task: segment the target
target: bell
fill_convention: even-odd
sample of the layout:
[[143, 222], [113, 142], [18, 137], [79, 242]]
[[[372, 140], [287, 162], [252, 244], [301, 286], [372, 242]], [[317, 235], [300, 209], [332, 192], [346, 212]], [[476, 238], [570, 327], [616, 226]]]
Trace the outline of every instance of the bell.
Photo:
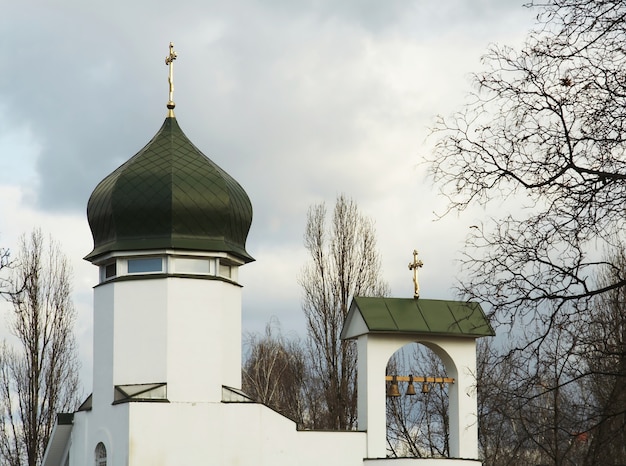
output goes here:
[[407, 395], [411, 396], [416, 394], [415, 388], [413, 382], [413, 377], [411, 374], [409, 377], [409, 382], [407, 387], [406, 394]]
[[420, 391], [424, 394], [425, 394], [429, 393], [430, 389], [430, 385], [426, 382], [425, 381], [422, 385], [422, 390]]
[[387, 396], [390, 397], [396, 397], [400, 396], [400, 393], [398, 388], [398, 384], [396, 376], [393, 376], [392, 382], [390, 384], [387, 391]]

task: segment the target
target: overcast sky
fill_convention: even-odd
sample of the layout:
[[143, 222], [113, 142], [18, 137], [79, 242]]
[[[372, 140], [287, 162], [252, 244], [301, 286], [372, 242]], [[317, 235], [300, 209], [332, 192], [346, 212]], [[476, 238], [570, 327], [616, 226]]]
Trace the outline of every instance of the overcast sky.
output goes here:
[[339, 192], [353, 198], [376, 225], [384, 275], [395, 297], [412, 297], [412, 276], [407, 266], [416, 247], [425, 266], [419, 271], [422, 297], [453, 299], [452, 286], [459, 277], [455, 261], [468, 228], [482, 212], [436, 221], [434, 213], [446, 206], [426, 177], [422, 161], [434, 142], [427, 138], [434, 116], [459, 110], [470, 88], [469, 73], [480, 70], [480, 58], [490, 42], [518, 45], [534, 22], [535, 12], [522, 7], [523, 0], [188, 0], [173, 2], [146, 0], [96, 2], [80, 0], [1, 1], [0, 27], [3, 53], [0, 59], [0, 246], [16, 249], [19, 235], [39, 225], [58, 240], [74, 265], [78, 336], [86, 390], [91, 388], [92, 288], [97, 279], [97, 269], [82, 259], [93, 247], [84, 209], [91, 192], [99, 181], [144, 146], [162, 125], [168, 96], [167, 69], [164, 62], [170, 40], [175, 43], [176, 116], [182, 128], [197, 147], [241, 183], [251, 200], [255, 214], [246, 249], [257, 261], [242, 268], [244, 331], [259, 331], [275, 315], [287, 332], [305, 333], [297, 276], [307, 258], [302, 239], [307, 209], [313, 203], [325, 202], [330, 210]]

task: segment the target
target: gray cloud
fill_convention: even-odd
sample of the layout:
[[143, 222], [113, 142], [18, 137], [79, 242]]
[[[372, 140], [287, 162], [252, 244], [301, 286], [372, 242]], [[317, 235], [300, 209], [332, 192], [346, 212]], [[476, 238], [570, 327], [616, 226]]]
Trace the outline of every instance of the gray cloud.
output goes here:
[[[159, 128], [166, 113], [167, 70], [163, 62], [170, 39], [175, 42], [180, 58], [175, 62], [176, 114], [183, 129], [198, 148], [243, 184], [256, 210], [248, 250], [260, 260], [245, 272], [247, 290], [260, 298], [244, 302], [250, 320], [276, 314], [288, 320], [299, 313], [299, 291], [294, 277], [303, 262], [301, 241], [307, 207], [322, 200], [331, 205], [339, 192], [346, 192], [376, 221], [386, 270], [396, 294], [410, 294], [411, 280], [404, 270], [411, 250], [424, 244], [446, 258], [431, 260], [431, 290], [444, 290], [451, 285], [451, 253], [458, 245], [437, 245], [461, 227], [431, 225], [434, 190], [424, 184], [420, 157], [431, 116], [457, 108], [466, 90], [465, 75], [475, 67], [487, 42], [523, 35], [532, 14], [521, 9], [519, 1], [352, 0], [182, 1], [85, 2], [76, 0], [43, 1], [28, 0], [5, 5], [0, 24], [5, 53], [0, 65], [0, 112], [5, 124], [0, 125], [0, 141], [24, 127], [38, 159], [21, 167], [29, 173], [15, 176], [31, 189], [33, 206], [45, 212], [74, 212], [83, 216], [89, 194], [99, 180], [143, 147]], [[268, 270], [283, 270], [268, 284]], [[10, 163], [10, 170], [20, 170], [19, 162]]]

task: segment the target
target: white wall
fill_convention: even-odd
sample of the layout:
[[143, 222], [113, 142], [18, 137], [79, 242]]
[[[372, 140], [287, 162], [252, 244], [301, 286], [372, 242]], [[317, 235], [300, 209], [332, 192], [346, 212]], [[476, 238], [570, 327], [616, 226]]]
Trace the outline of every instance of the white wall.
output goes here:
[[241, 288], [235, 284], [215, 279], [169, 277], [109, 282], [96, 287], [94, 297], [94, 399], [109, 404], [113, 399], [113, 386], [118, 385], [158, 383], [167, 383], [168, 400], [173, 401], [221, 401], [222, 385], [241, 388]]
[[114, 370], [113, 385], [165, 382], [167, 373], [166, 363], [168, 318], [167, 305], [169, 291], [168, 278], [125, 281], [115, 282], [101, 287], [114, 287], [114, 355], [113, 360]]
[[222, 385], [241, 388], [241, 288], [230, 283], [218, 280], [209, 280], [182, 278], [168, 278], [167, 313], [168, 317], [167, 334], [167, 368], [168, 400], [173, 401], [222, 401]]
[[114, 466], [127, 466], [127, 453], [129, 449], [129, 432], [130, 426], [128, 420], [129, 405], [123, 405], [109, 406], [101, 409], [75, 413], [71, 438], [70, 457], [70, 466], [78, 466], [93, 465], [96, 445], [100, 442], [104, 443], [107, 453], [107, 465]]
[[113, 359], [114, 345], [113, 341], [114, 327], [114, 311], [115, 289], [111, 284], [96, 287], [94, 291], [94, 302], [93, 319], [94, 323], [93, 342], [93, 385], [92, 402], [95, 409], [101, 406], [108, 406], [113, 400]]
[[262, 405], [251, 403], [176, 403], [165, 404], [135, 403], [131, 405], [131, 420], [132, 430], [130, 442], [131, 448], [128, 466], [150, 465], [171, 466], [202, 464], [280, 466], [329, 466], [333, 465], [352, 466], [362, 466], [365, 453], [365, 434], [360, 432], [319, 432], [297, 431], [293, 422]]

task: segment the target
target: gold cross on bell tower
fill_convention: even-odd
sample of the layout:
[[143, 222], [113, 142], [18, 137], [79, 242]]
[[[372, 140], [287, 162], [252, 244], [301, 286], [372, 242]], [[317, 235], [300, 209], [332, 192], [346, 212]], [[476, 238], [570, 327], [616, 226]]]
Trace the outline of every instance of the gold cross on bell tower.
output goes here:
[[423, 262], [417, 258], [418, 254], [418, 250], [413, 250], [413, 262], [408, 265], [409, 270], [413, 270], [414, 293], [414, 297], [415, 299], [419, 298], [419, 290], [418, 273], [418, 269], [423, 266]]
[[169, 86], [169, 99], [167, 104], [168, 112], [168, 117], [174, 117], [174, 112], [175, 104], [173, 98], [174, 88], [173, 67], [173, 63], [177, 57], [177, 53], [174, 49], [174, 45], [173, 42], [170, 42], [169, 47], [170, 53], [165, 59], [165, 63], [169, 68], [169, 74], [168, 78]]

